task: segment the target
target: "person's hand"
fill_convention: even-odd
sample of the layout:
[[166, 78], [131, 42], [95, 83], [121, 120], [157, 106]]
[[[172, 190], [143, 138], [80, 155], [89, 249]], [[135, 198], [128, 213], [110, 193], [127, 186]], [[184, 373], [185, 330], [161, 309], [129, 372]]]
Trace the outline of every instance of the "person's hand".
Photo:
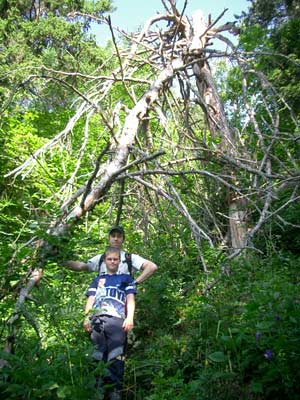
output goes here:
[[134, 325], [133, 319], [127, 318], [125, 318], [125, 319], [122, 326], [124, 331], [127, 332], [133, 329]]
[[88, 316], [84, 319], [83, 326], [84, 330], [89, 333], [91, 332], [91, 325], [89, 317]]

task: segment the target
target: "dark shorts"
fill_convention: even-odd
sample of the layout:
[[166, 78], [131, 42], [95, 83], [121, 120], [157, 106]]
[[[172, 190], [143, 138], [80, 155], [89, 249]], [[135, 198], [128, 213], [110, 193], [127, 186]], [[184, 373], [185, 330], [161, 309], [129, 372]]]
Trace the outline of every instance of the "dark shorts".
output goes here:
[[126, 334], [122, 327], [124, 319], [120, 318], [103, 315], [99, 316], [94, 316], [91, 321], [92, 329], [91, 336], [91, 340], [94, 345], [94, 349], [93, 358], [97, 360], [102, 360], [106, 362], [115, 359], [120, 356], [123, 356], [126, 342]]

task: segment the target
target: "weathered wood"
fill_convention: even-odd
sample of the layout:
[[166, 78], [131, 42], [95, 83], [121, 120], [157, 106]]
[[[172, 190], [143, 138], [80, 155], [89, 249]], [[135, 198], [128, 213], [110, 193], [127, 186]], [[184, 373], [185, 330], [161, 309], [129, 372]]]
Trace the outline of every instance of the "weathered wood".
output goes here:
[[[22, 314], [22, 309], [27, 299], [29, 299], [29, 295], [32, 290], [38, 283], [42, 279], [43, 275], [43, 270], [39, 268], [35, 268], [30, 272], [29, 276], [25, 285], [20, 288], [13, 315], [8, 319], [6, 323], [9, 334], [6, 340], [3, 351], [6, 353], [12, 353], [16, 335], [17, 331], [15, 324]], [[4, 359], [0, 359], [0, 369], [8, 365], [8, 361]]]

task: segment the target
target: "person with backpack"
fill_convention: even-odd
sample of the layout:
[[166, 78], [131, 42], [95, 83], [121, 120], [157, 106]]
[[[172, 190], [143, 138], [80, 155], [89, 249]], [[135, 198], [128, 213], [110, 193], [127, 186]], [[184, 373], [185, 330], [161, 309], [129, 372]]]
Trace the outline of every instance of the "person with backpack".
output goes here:
[[90, 333], [90, 337], [94, 347], [93, 357], [97, 362], [104, 361], [107, 365], [109, 373], [108, 379], [104, 379], [104, 384], [110, 400], [117, 400], [121, 399], [122, 386], [124, 373], [124, 357], [127, 332], [133, 329], [134, 325], [134, 319], [136, 287], [132, 277], [128, 274], [118, 273], [118, 269], [120, 261], [120, 249], [111, 247], [107, 249], [104, 255], [104, 260], [107, 271], [105, 274], [99, 275], [93, 280], [86, 292], [87, 300], [85, 308], [86, 317], [83, 324], [84, 329]]
[[[140, 284], [150, 277], [156, 271], [158, 267], [155, 263], [136, 254], [127, 253], [127, 252], [121, 249], [125, 239], [125, 234], [124, 229], [120, 226], [117, 225], [110, 228], [108, 237], [110, 246], [120, 249], [120, 261], [118, 271], [121, 274], [128, 274], [132, 276], [135, 271], [141, 271], [141, 274], [136, 278], [135, 283]], [[67, 268], [77, 271], [84, 271], [95, 272], [99, 275], [107, 272], [103, 254], [98, 254], [90, 259], [86, 262], [74, 261], [67, 261], [65, 264]]]

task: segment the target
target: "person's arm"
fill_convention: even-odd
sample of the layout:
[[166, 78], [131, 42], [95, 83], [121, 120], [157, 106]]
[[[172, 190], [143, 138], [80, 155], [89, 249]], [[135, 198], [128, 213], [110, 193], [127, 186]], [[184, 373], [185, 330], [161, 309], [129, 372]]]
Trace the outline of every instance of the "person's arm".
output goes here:
[[143, 264], [141, 268], [142, 272], [135, 280], [136, 283], [139, 284], [143, 282], [147, 279], [152, 276], [154, 272], [158, 269], [158, 266], [154, 263], [152, 261], [146, 260]]
[[134, 325], [134, 321], [135, 303], [135, 296], [133, 293], [129, 293], [126, 298], [126, 306], [127, 314], [125, 319], [123, 323], [123, 328], [125, 332], [127, 332], [133, 329]]
[[89, 316], [89, 312], [93, 307], [95, 296], [89, 296], [87, 299], [86, 305], [85, 308], [85, 314], [86, 316], [83, 323], [84, 330], [87, 332], [90, 332], [91, 330], [91, 326]]
[[65, 262], [65, 266], [69, 269], [76, 271], [84, 271], [88, 270], [88, 266], [87, 263], [82, 262], [78, 261], [72, 261], [70, 260]]

